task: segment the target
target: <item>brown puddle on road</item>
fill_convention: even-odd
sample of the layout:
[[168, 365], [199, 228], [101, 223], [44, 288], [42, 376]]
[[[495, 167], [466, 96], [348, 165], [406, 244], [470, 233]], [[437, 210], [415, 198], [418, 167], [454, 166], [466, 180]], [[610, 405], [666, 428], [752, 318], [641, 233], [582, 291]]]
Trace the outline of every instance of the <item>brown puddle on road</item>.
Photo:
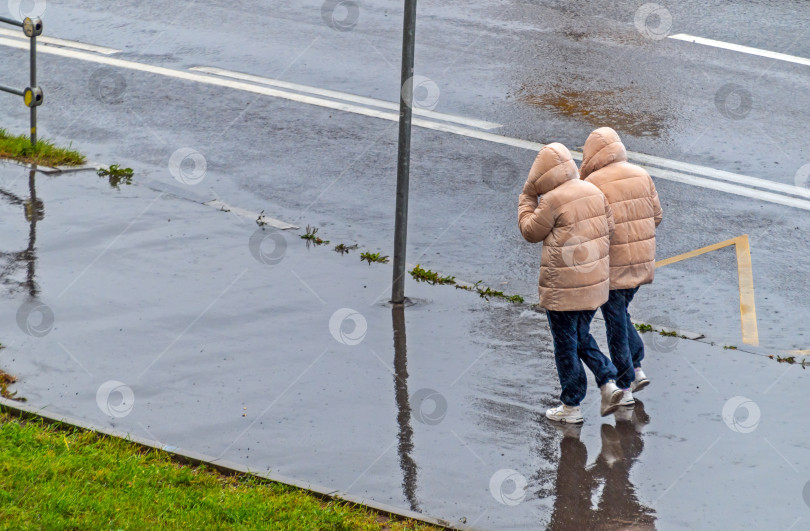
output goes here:
[[[586, 122], [595, 127], [610, 126], [619, 132], [638, 137], [660, 137], [668, 123], [668, 118], [652, 112], [640, 105], [628, 110], [634, 100], [633, 92], [637, 89], [603, 90], [594, 90], [582, 91], [552, 87], [545, 93], [541, 87], [531, 87], [524, 85], [519, 90], [517, 94], [519, 100], [533, 106], [539, 107], [564, 117]], [[652, 101], [649, 95], [643, 95], [644, 101], [649, 105]]]

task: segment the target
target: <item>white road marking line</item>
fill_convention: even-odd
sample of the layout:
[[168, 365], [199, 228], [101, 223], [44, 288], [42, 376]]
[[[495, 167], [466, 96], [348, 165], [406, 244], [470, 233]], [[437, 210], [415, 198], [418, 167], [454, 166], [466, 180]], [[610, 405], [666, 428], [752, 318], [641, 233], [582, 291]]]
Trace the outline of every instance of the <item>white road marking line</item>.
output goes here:
[[[782, 205], [810, 210], [810, 201], [757, 190], [753, 188], [768, 189], [807, 197], [808, 191], [797, 187], [691, 164], [633, 152], [627, 152], [632, 160], [656, 166], [697, 173], [707, 178], [703, 178], [648, 166], [647, 170], [655, 177]], [[399, 114], [315, 97], [198, 73], [182, 71], [61, 48], [41, 48], [43, 53], [180, 79], [270, 96], [351, 113], [392, 121], [399, 121]], [[456, 125], [415, 118], [412, 125], [419, 127], [534, 151], [542, 149], [545, 144], [499, 135], [484, 131], [465, 128]], [[29, 43], [0, 38], [0, 45], [26, 50]], [[712, 178], [743, 184], [754, 188], [716, 181]], [[581, 153], [571, 152], [576, 160], [582, 160]]]
[[[399, 104], [388, 101], [304, 85], [248, 74], [230, 71], [214, 67], [193, 67], [189, 70], [277, 87], [359, 104], [399, 112]], [[437, 120], [456, 123], [486, 130], [501, 128], [502, 124], [476, 119], [442, 113], [426, 109], [414, 108], [414, 115]]]
[[754, 187], [788, 194], [803, 197], [810, 199], [810, 189], [800, 187], [747, 176], [697, 165], [634, 152], [628, 152], [628, 156], [635, 161], [644, 164], [648, 164], [674, 170], [679, 170], [704, 176]]
[[202, 203], [205, 205], [215, 208], [219, 210], [228, 211], [256, 222], [260, 216], [264, 224], [283, 230], [292, 229], [298, 229], [299, 227], [261, 214], [237, 207], [232, 206], [218, 200], [213, 200]]
[[686, 34], [670, 35], [668, 38], [689, 42], [730, 50], [768, 58], [810, 66], [810, 59], [756, 48], [705, 38], [695, 36]]
[[[38, 36], [37, 43], [41, 43], [47, 45], [60, 46], [82, 50], [108, 55], [120, 53], [120, 50], [73, 41], [44, 36]], [[21, 31], [17, 31], [0, 28], [0, 35], [4, 36], [20, 38], [23, 42], [28, 43], [28, 38]]]
[[750, 198], [806, 210], [810, 210], [810, 201], [806, 201], [798, 198], [791, 197], [728, 183], [720, 182], [705, 178], [671, 171], [653, 167], [645, 166], [644, 169], [648, 171], [652, 176], [667, 180], [719, 191]]

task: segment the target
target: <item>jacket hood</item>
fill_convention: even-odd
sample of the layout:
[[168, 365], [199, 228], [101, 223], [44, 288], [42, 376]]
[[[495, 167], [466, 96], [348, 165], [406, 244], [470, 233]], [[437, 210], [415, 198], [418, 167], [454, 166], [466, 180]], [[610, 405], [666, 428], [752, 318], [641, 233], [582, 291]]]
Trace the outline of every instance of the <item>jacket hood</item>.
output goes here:
[[608, 127], [603, 127], [592, 132], [587, 139], [583, 149], [583, 159], [580, 171], [581, 179], [585, 179], [592, 173], [610, 164], [617, 162], [624, 162], [628, 161], [626, 149], [615, 130]]
[[538, 195], [546, 194], [567, 181], [578, 179], [579, 175], [576, 165], [568, 148], [559, 143], [552, 143], [545, 146], [538, 154], [529, 173], [529, 181], [535, 183], [535, 188]]

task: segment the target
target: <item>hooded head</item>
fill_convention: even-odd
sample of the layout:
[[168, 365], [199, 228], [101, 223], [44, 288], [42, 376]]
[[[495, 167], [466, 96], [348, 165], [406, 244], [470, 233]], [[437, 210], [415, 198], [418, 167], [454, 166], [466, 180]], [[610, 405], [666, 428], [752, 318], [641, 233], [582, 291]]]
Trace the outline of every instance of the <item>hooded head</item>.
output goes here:
[[583, 150], [583, 159], [580, 171], [580, 175], [582, 179], [586, 179], [590, 174], [612, 163], [627, 161], [627, 155], [625, 147], [621, 141], [616, 131], [608, 127], [602, 127], [592, 132], [586, 141]]
[[579, 173], [570, 151], [561, 143], [552, 143], [545, 146], [538, 154], [529, 173], [527, 181], [527, 187], [532, 186], [533, 190], [524, 189], [524, 193], [529, 193], [533, 191], [535, 196], [545, 194], [567, 181], [578, 179]]

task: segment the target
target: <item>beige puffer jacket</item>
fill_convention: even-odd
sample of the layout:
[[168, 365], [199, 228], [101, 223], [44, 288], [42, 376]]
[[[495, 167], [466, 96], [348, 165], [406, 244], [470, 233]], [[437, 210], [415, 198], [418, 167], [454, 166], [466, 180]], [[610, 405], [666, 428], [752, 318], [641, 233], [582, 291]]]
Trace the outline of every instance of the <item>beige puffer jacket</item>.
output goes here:
[[594, 131], [586, 141], [583, 151], [583, 160], [580, 172], [581, 178], [597, 186], [606, 196], [614, 213], [615, 229], [610, 246], [610, 289], [625, 289], [632, 288], [653, 282], [655, 267], [655, 240], [656, 228], [662, 220], [662, 210], [654, 183], [644, 168], [628, 163], [626, 150], [617, 133], [612, 128], [604, 127]]
[[560, 143], [552, 143], [543, 148], [536, 157], [519, 200], [518, 214], [520, 231], [526, 240], [533, 243], [543, 241], [539, 283], [540, 307], [554, 311], [595, 310], [607, 301], [609, 293], [609, 244], [613, 226], [611, 209], [605, 197], [595, 186], [580, 180], [576, 166], [568, 149]]

